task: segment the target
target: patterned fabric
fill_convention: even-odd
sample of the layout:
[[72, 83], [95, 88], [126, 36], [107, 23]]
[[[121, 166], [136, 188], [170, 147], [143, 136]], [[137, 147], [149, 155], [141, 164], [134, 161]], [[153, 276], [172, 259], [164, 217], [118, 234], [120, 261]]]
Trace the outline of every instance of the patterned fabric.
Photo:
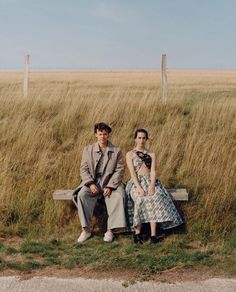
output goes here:
[[138, 151], [136, 151], [137, 156], [144, 162], [147, 167], [147, 168], [151, 169], [151, 167], [152, 159], [150, 155], [144, 152]]
[[[159, 179], [157, 180], [155, 186], [155, 192], [153, 196], [148, 195], [148, 187], [151, 181], [150, 175], [137, 175], [138, 180], [145, 193], [144, 197], [137, 194], [136, 188], [131, 179], [128, 181], [126, 187], [127, 200], [126, 203], [128, 230], [132, 231], [134, 227], [138, 224], [153, 222], [157, 222], [160, 223], [162, 229], [167, 229], [175, 227], [183, 223], [183, 222], [169, 194], [163, 186]], [[144, 162], [136, 155], [134, 156], [133, 161], [134, 168], [137, 174], [138, 170]]]

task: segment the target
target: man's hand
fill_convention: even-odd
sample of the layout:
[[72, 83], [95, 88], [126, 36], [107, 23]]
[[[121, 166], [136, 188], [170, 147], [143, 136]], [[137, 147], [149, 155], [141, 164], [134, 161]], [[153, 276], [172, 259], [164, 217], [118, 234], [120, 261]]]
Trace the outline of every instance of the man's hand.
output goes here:
[[89, 186], [90, 190], [95, 197], [99, 192], [99, 189], [98, 188], [95, 184], [92, 184]]
[[104, 192], [103, 193], [104, 197], [110, 197], [111, 193], [111, 189], [109, 188], [104, 188]]

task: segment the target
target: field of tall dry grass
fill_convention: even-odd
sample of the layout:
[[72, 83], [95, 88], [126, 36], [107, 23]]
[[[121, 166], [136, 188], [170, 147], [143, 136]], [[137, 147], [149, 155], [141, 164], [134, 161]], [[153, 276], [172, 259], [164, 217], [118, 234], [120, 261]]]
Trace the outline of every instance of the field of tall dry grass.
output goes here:
[[[140, 71], [110, 72], [77, 72], [31, 73], [30, 80], [29, 97], [24, 100], [22, 92], [22, 73], [0, 73], [0, 232], [22, 235], [26, 234], [41, 235], [71, 234], [76, 237], [79, 231], [79, 221], [77, 216], [65, 202], [54, 202], [51, 197], [54, 189], [76, 187], [80, 182], [79, 171], [82, 150], [85, 145], [94, 141], [93, 124], [100, 121], [108, 122], [113, 128], [111, 140], [122, 148], [124, 153], [133, 147], [133, 132], [138, 127], [144, 127], [148, 129], [150, 137], [149, 146], [157, 155], [157, 175], [167, 187], [186, 187], [190, 195], [190, 202], [181, 206], [187, 226], [187, 231], [193, 238], [202, 237], [222, 237], [235, 231], [236, 197], [236, 71], [172, 71], [168, 72], [169, 92], [167, 105], [161, 103], [161, 73], [153, 71], [149, 72]], [[127, 170], [124, 181], [128, 178]]]

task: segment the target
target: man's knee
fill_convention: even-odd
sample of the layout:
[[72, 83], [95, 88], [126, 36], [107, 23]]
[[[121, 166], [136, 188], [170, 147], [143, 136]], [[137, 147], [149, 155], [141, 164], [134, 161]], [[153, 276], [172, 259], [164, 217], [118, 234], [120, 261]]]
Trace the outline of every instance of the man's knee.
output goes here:
[[91, 192], [90, 190], [87, 186], [83, 186], [78, 193], [77, 198], [78, 199], [80, 199], [82, 201], [86, 200], [86, 197], [87, 199], [90, 194], [91, 196]]
[[119, 198], [124, 199], [125, 195], [125, 191], [123, 187], [121, 186], [119, 186], [115, 191], [114, 189], [111, 193], [111, 196]]
[[[122, 202], [122, 204], [125, 200], [125, 192], [123, 187], [118, 187], [116, 190], [112, 191], [110, 197], [108, 197], [112, 200], [110, 201], [117, 202]], [[106, 199], [108, 199], [107, 197]]]

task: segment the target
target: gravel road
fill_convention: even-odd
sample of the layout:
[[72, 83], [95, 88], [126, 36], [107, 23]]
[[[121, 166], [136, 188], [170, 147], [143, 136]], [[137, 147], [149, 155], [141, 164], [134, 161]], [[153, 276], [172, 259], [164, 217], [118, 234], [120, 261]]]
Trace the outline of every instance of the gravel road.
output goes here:
[[103, 292], [107, 291], [118, 292], [125, 291], [127, 292], [132, 291], [136, 292], [142, 291], [181, 292], [187, 291], [194, 292], [200, 291], [213, 292], [236, 292], [236, 279], [214, 278], [202, 281], [197, 281], [195, 282], [191, 281], [171, 283], [151, 282], [153, 281], [143, 282], [139, 282], [131, 284], [126, 282], [111, 280], [98, 280], [78, 278], [73, 278], [67, 279], [48, 277], [36, 277], [26, 280], [22, 280], [16, 277], [0, 277], [0, 291], [17, 292], [45, 292], [49, 291], [64, 292], [75, 291], [84, 292], [82, 291], [90, 292], [94, 291], [99, 292], [99, 291]]

